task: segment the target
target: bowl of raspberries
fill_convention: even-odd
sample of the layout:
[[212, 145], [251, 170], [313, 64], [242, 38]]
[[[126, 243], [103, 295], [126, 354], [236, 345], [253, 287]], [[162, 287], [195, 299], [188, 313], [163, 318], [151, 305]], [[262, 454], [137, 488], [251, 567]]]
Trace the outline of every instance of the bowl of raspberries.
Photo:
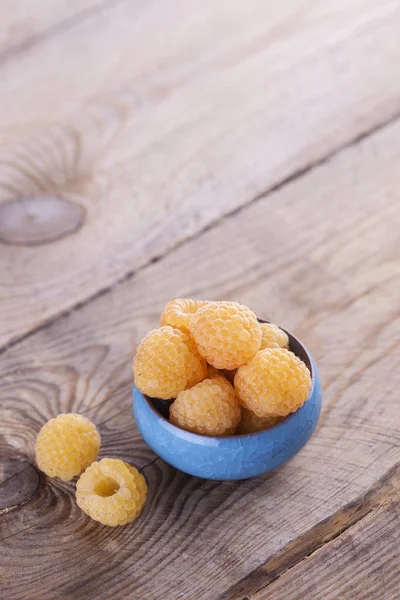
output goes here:
[[295, 455], [309, 440], [317, 424], [321, 407], [321, 386], [316, 364], [311, 354], [295, 336], [272, 323], [258, 318], [255, 313], [242, 304], [228, 301], [205, 301], [177, 298], [167, 304], [160, 320], [160, 327], [149, 332], [138, 346], [133, 362], [134, 379], [133, 406], [136, 423], [145, 441], [166, 462], [186, 473], [208, 479], [223, 480], [243, 479], [261, 475], [278, 467]]

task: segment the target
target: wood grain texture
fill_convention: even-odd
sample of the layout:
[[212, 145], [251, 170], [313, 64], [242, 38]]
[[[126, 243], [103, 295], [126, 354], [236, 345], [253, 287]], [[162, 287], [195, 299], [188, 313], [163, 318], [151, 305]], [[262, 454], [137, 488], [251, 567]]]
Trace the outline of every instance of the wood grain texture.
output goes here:
[[0, 4], [0, 64], [18, 53], [26, 50], [50, 36], [70, 27], [75, 23], [93, 14], [93, 9], [100, 8], [105, 3], [100, 0], [40, 0], [34, 3], [29, 0], [2, 0]]
[[0, 243], [12, 245], [29, 246], [40, 245], [56, 241], [74, 233], [83, 226], [85, 219], [85, 212], [81, 205], [66, 198], [54, 196], [41, 196], [43, 197], [24, 198], [0, 204]]
[[169, 0], [165, 2], [124, 2], [113, 4], [23, 52], [0, 67], [0, 136], [3, 141], [0, 165], [0, 202], [51, 195], [73, 197], [87, 213], [86, 223], [77, 233], [34, 248], [2, 245], [0, 255], [0, 344], [17, 340], [47, 320], [101, 292], [236, 209], [299, 170], [304, 169], [375, 126], [392, 118], [399, 110], [400, 82], [398, 78], [400, 7], [395, 1], [349, 0], [321, 2], [301, 0], [294, 11], [292, 0], [271, 4], [263, 0], [207, 2]]
[[347, 504], [332, 517], [320, 522], [311, 529], [296, 538], [279, 552], [268, 558], [266, 562], [254, 570], [250, 574], [228, 589], [220, 596], [219, 600], [237, 599], [250, 600], [252, 596], [258, 592], [265, 594], [271, 584], [280, 577], [284, 577], [287, 572], [326, 545], [329, 549], [329, 543], [341, 536], [348, 530], [379, 507], [392, 503], [399, 503], [400, 465], [396, 465], [381, 478], [366, 494]]
[[400, 497], [399, 492], [396, 498], [387, 505], [371, 513], [339, 537], [297, 565], [264, 590], [250, 596], [249, 600], [301, 600], [305, 598], [312, 598], [316, 600], [391, 600], [397, 600], [399, 596], [400, 568], [400, 549], [398, 541], [399, 519], [399, 505]]
[[29, 501], [35, 494], [38, 488], [40, 480], [40, 475], [38, 470], [31, 464], [27, 461], [12, 459], [2, 456], [0, 460], [0, 514], [13, 509]]
[[[2, 453], [32, 461], [34, 438], [44, 420], [62, 411], [79, 410], [98, 424], [103, 440], [101, 455], [118, 456], [142, 468], [149, 485], [149, 498], [142, 517], [131, 526], [115, 530], [104, 528], [86, 518], [75, 506], [72, 485], [44, 479], [32, 500], [0, 517], [0, 561], [3, 586], [10, 600], [21, 600], [26, 589], [40, 589], [41, 598], [54, 600], [80, 597], [105, 600], [111, 597], [175, 600], [241, 599], [253, 588], [241, 589], [240, 585], [256, 572], [258, 590], [270, 579], [263, 566], [275, 556], [286, 556], [287, 566], [293, 566], [292, 548], [314, 531], [314, 548], [334, 537], [391, 495], [391, 477], [400, 459], [399, 414], [398, 410], [400, 321], [399, 308], [399, 195], [400, 122], [396, 122], [274, 193], [260, 199], [158, 261], [104, 295], [46, 327], [3, 354], [1, 364], [0, 440]], [[131, 357], [138, 341], [156, 322], [164, 303], [174, 295], [241, 300], [258, 313], [296, 332], [317, 357], [325, 390], [322, 420], [311, 442], [286, 466], [267, 476], [240, 482], [209, 482], [186, 476], [156, 458], [140, 438], [131, 414]]]

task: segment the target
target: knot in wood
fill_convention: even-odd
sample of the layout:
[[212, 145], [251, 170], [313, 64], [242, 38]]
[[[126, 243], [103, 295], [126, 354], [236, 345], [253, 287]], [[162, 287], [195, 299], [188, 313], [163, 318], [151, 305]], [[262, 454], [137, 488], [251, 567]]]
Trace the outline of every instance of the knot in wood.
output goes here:
[[28, 461], [22, 459], [3, 456], [0, 459], [0, 514], [6, 512], [23, 504], [30, 500], [38, 490], [40, 483], [40, 475], [35, 466]]
[[8, 201], [0, 205], [0, 242], [11, 245], [32, 246], [50, 243], [72, 234], [81, 228], [85, 219], [85, 209], [77, 203], [61, 196], [50, 196], [26, 197]]

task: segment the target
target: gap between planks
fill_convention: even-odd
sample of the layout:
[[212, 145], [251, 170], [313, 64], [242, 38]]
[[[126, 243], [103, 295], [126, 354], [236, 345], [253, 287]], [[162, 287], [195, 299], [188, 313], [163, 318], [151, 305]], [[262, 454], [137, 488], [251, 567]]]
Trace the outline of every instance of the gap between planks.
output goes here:
[[400, 500], [400, 463], [393, 467], [365, 494], [350, 503], [326, 521], [320, 523], [290, 544], [277, 555], [272, 557], [220, 596], [217, 600], [252, 600], [253, 596], [259, 592], [266, 589], [274, 582], [325, 546], [341, 536], [346, 532], [379, 508], [391, 502]]
[[[225, 220], [231, 219], [258, 202], [265, 199], [271, 194], [276, 192], [306, 175], [315, 169], [328, 163], [342, 152], [357, 145], [362, 141], [380, 131], [390, 127], [400, 119], [400, 109], [394, 115], [360, 133], [349, 141], [335, 148], [317, 160], [313, 161], [306, 166], [300, 168], [249, 200], [234, 209], [223, 214], [208, 223], [193, 234], [182, 238], [171, 246], [162, 254], [155, 256], [136, 269], [129, 271], [109, 285], [102, 287], [82, 300], [74, 304], [67, 309], [57, 313], [50, 318], [45, 320], [37, 326], [30, 329], [25, 333], [12, 339], [0, 348], [0, 355], [29, 338], [36, 333], [49, 327], [58, 320], [71, 314], [110, 292], [115, 288], [132, 279], [150, 265], [158, 262], [183, 246], [190, 241], [197, 239], [204, 233], [217, 227]], [[118, 4], [127, 0], [117, 0]]]

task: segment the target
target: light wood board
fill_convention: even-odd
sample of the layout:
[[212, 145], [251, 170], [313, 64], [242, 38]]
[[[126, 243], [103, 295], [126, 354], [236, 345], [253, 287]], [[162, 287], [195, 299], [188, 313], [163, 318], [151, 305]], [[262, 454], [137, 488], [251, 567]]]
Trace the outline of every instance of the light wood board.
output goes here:
[[61, 31], [73, 27], [76, 22], [92, 16], [95, 11], [105, 7], [107, 3], [100, 0], [42, 0], [34, 2], [30, 0], [2, 0], [0, 7], [0, 63], [7, 61], [39, 44], [46, 38], [56, 35]]
[[327, 544], [311, 556], [306, 558], [297, 566], [290, 570], [267, 588], [251, 596], [249, 600], [301, 600], [305, 598], [312, 598], [316, 600], [377, 600], [381, 598], [388, 600], [397, 600], [399, 596], [400, 564], [400, 547], [398, 542], [400, 490], [398, 488], [396, 498], [385, 506], [372, 513], [338, 538]]
[[[272, 3], [261, 0], [163, 2], [128, 1], [75, 4], [58, 2], [47, 12], [48, 2], [32, 5], [29, 15], [38, 10], [35, 31], [72, 18], [68, 25], [38, 39], [0, 64], [0, 240], [0, 345], [18, 341], [50, 319], [96, 296], [206, 228], [263, 193], [398, 115], [400, 95], [398, 32], [400, 28], [400, 6], [396, 1], [350, 0], [321, 2], [307, 0]], [[20, 19], [14, 7], [10, 22]], [[47, 198], [55, 199], [49, 213]], [[12, 200], [16, 205], [2, 207]]]

